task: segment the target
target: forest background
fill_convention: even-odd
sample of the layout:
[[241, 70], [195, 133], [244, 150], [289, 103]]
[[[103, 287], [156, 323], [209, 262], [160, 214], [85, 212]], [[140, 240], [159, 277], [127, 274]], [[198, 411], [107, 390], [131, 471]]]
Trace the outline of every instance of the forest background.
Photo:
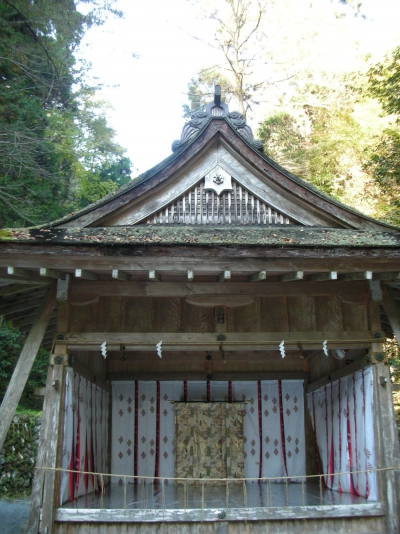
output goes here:
[[[205, 55], [206, 64], [188, 80], [183, 116], [187, 118], [211, 99], [215, 84], [221, 84], [223, 100], [243, 114], [264, 144], [264, 153], [289, 170], [333, 197], [370, 215], [395, 225], [400, 225], [400, 45], [378, 60], [365, 50], [359, 50], [357, 68], [346, 58], [346, 46], [355, 47], [345, 21], [365, 18], [362, 2], [355, 0], [187, 0], [187, 5], [208, 28], [208, 34], [191, 33], [190, 37], [212, 51], [212, 59]], [[41, 225], [80, 209], [110, 193], [131, 180], [135, 163], [127, 156], [107, 118], [109, 104], [101, 98], [101, 87], [91, 74], [91, 67], [82, 47], [93, 29], [123, 16], [117, 0], [1, 0], [0, 5], [0, 228]], [[0, 326], [0, 399], [6, 387], [22, 341], [13, 326], [2, 322]], [[27, 398], [32, 396], [33, 387], [39, 384], [47, 359], [38, 358], [28, 389]], [[329, 32], [336, 44], [325, 54], [324, 42]], [[178, 66], [178, 58], [171, 58], [171, 76]], [[136, 62], [146, 62], [131, 51]], [[160, 85], [169, 81], [160, 79]]]

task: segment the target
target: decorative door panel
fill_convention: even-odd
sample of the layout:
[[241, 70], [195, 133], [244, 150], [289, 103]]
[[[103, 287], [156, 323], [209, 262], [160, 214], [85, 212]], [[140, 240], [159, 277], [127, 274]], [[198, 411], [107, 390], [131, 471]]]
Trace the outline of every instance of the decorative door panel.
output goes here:
[[180, 478], [209, 479], [240, 478], [244, 476], [243, 420], [243, 403], [203, 403], [196, 402], [194, 403], [180, 403], [175, 405], [175, 477]]

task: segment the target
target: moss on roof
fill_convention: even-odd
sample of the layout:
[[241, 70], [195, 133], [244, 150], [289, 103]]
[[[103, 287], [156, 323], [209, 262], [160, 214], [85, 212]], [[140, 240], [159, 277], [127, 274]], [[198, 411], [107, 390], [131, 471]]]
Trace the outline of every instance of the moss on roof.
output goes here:
[[148, 226], [93, 228], [56, 228], [14, 229], [3, 232], [0, 236], [0, 241], [27, 242], [38, 244], [54, 244], [75, 245], [83, 244], [110, 245], [187, 245], [199, 246], [232, 245], [280, 247], [316, 247], [383, 248], [400, 247], [400, 232], [382, 232], [341, 229], [331, 229], [295, 226], [291, 227], [231, 226]]

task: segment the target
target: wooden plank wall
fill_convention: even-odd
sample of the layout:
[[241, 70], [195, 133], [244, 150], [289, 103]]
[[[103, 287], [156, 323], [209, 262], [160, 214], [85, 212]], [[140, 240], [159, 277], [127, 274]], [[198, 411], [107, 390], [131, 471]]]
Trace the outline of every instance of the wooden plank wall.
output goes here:
[[[87, 305], [71, 305], [70, 332], [76, 333], [83, 332], [187, 332], [210, 333], [215, 332], [214, 308], [189, 304], [184, 298], [166, 298], [118, 297], [100, 297], [98, 301]], [[226, 316], [227, 332], [263, 332], [348, 331], [369, 331], [368, 318], [368, 302], [360, 303], [351, 303], [343, 301], [337, 296], [314, 297], [306, 295], [304, 296], [276, 297], [265, 297], [255, 298], [253, 303], [240, 307], [226, 308]]]
[[210, 522], [152, 523], [56, 523], [55, 534], [62, 534], [151, 534], [229, 534], [286, 534], [304, 534], [304, 532], [312, 533], [327, 534], [334, 532], [339, 532], [345, 534], [359, 534], [369, 532], [377, 534], [385, 532], [382, 517], [355, 517], [356, 518], [318, 519], [299, 519], [275, 521], [264, 521]]
[[[361, 296], [350, 294], [345, 296], [289, 296], [255, 297], [252, 303], [237, 307], [225, 307], [225, 323], [222, 330], [216, 324], [214, 307], [201, 306], [189, 304], [184, 298], [110, 297], [100, 297], [98, 301], [87, 305], [71, 305], [69, 330], [73, 333], [96, 332], [148, 333], [159, 332], [213, 333], [218, 331], [228, 333], [271, 332], [335, 332], [368, 331], [373, 329], [369, 319], [368, 309], [369, 303], [365, 295]], [[155, 353], [109, 353], [106, 364], [99, 355], [84, 353], [74, 355], [77, 365], [84, 365], [92, 375], [105, 380], [107, 367], [107, 379], [153, 378], [158, 374], [166, 379], [179, 378], [204, 379], [209, 372], [205, 367], [206, 352], [168, 353], [168, 358], [159, 359]], [[212, 354], [212, 375], [214, 379], [256, 378], [259, 373], [310, 373], [308, 379], [312, 382], [344, 366], [345, 362], [326, 356], [320, 351], [308, 360], [300, 360], [300, 352], [289, 352], [283, 361], [278, 350], [269, 349], [264, 352], [244, 351], [227, 353], [224, 364], [217, 351]], [[365, 356], [365, 349], [349, 351], [345, 359], [352, 360]]]

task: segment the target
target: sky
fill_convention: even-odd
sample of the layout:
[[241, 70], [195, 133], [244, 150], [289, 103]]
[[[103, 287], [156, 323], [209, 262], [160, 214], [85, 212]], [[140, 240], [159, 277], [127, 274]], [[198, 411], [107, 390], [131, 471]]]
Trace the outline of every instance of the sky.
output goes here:
[[[196, 10], [188, 0], [118, 0], [117, 7], [124, 12], [124, 19], [109, 18], [102, 27], [91, 29], [87, 34], [81, 50], [82, 55], [92, 63], [92, 75], [104, 86], [98, 96], [108, 104], [107, 117], [110, 125], [117, 133], [116, 141], [126, 149], [135, 169], [134, 176], [152, 167], [171, 154], [171, 143], [179, 138], [184, 124], [182, 104], [187, 102], [186, 94], [188, 82], [200, 69], [215, 62], [217, 52], [205, 43], [211, 41], [213, 28], [210, 23], [196, 18]], [[347, 35], [354, 36], [359, 44], [358, 55], [370, 53], [378, 59], [400, 44], [400, 0], [362, 0], [362, 7], [366, 20], [346, 17]], [[320, 59], [331, 65], [335, 61], [352, 66], [355, 48], [349, 53], [343, 41], [340, 47], [337, 36], [324, 32], [326, 47], [319, 44]], [[330, 0], [313, 0], [320, 7]], [[192, 36], [202, 37], [203, 41]]]

